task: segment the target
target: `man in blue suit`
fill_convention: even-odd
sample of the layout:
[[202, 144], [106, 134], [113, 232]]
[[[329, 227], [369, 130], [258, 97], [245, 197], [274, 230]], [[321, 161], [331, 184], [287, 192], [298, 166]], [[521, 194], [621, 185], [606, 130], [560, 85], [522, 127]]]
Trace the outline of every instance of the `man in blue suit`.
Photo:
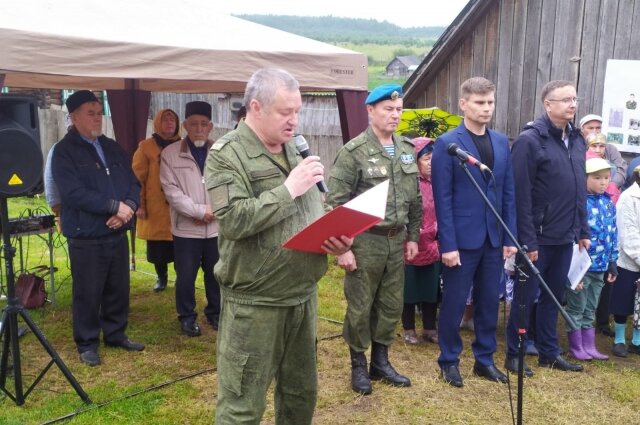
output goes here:
[[460, 165], [457, 157], [449, 155], [448, 146], [453, 143], [489, 167], [492, 172], [482, 172], [479, 168], [469, 167], [472, 176], [515, 236], [516, 230], [516, 213], [514, 185], [508, 140], [506, 136], [487, 128], [495, 108], [495, 85], [485, 78], [473, 77], [461, 84], [459, 106], [464, 115], [464, 121], [457, 127], [436, 139], [432, 160], [434, 197], [443, 267], [443, 293], [438, 330], [439, 343], [441, 351], [438, 361], [444, 381], [456, 387], [463, 387], [463, 382], [458, 367], [462, 344], [459, 332], [459, 326], [470, 289], [473, 285], [475, 337], [472, 347], [475, 358], [474, 374], [493, 381], [505, 383], [508, 379], [494, 364], [493, 355], [496, 350], [496, 332], [499, 303], [499, 286], [503, 270], [503, 260], [518, 251]]

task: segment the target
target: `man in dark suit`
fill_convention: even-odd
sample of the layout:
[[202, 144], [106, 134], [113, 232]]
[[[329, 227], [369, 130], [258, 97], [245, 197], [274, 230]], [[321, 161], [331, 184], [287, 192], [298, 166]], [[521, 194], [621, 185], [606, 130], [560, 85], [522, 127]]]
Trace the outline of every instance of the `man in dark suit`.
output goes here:
[[439, 343], [441, 351], [438, 361], [444, 381], [456, 387], [463, 387], [463, 382], [458, 367], [462, 343], [458, 330], [469, 291], [473, 287], [475, 338], [472, 347], [475, 358], [473, 370], [476, 375], [498, 382], [506, 382], [508, 378], [494, 365], [493, 356], [496, 349], [496, 331], [498, 315], [499, 285], [503, 271], [503, 260], [515, 254], [516, 248], [454, 156], [449, 155], [448, 146], [452, 143], [490, 167], [492, 174], [471, 166], [470, 173], [512, 232], [516, 232], [516, 214], [514, 184], [507, 136], [487, 128], [495, 108], [495, 85], [485, 78], [473, 77], [461, 84], [459, 106], [464, 115], [464, 121], [456, 128], [436, 139], [432, 161], [434, 202], [436, 210], [443, 267], [443, 295], [438, 330]]

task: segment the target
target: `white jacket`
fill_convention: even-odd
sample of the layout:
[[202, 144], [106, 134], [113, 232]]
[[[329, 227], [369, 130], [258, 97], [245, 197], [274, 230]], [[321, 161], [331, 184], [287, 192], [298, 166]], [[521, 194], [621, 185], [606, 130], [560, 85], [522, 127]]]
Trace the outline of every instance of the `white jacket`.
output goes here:
[[617, 212], [617, 218], [619, 257], [617, 263], [618, 266], [630, 271], [640, 271], [640, 188], [636, 182], [626, 190], [622, 192], [616, 206]]

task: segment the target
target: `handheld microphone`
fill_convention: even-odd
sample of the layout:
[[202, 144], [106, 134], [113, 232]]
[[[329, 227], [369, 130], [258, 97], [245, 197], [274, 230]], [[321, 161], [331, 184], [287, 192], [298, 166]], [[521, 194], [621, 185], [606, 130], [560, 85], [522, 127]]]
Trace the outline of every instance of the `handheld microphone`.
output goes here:
[[491, 169], [477, 159], [461, 149], [456, 143], [449, 143], [447, 146], [447, 150], [449, 155], [457, 157], [460, 161], [465, 162], [471, 165], [475, 165], [483, 172], [487, 171], [491, 173]]
[[[303, 135], [295, 135], [294, 140], [295, 146], [298, 151], [303, 159], [308, 157], [311, 153], [307, 142]], [[330, 191], [329, 190], [324, 181], [320, 181], [316, 183], [316, 184], [320, 192], [326, 193]]]

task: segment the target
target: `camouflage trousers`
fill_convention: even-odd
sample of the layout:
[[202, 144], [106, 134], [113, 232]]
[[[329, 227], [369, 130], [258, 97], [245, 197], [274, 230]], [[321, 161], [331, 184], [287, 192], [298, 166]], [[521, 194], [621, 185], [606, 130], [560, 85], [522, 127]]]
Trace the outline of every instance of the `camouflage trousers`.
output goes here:
[[284, 307], [240, 304], [223, 300], [217, 344], [218, 399], [215, 415], [215, 425], [260, 424], [266, 405], [266, 393], [275, 377], [274, 401], [275, 409], [275, 423], [279, 425], [298, 425], [311, 424], [317, 397], [316, 339], [317, 313], [317, 297], [315, 294], [310, 300], [296, 306]]
[[406, 233], [402, 232], [393, 238], [364, 232], [355, 239], [352, 249], [356, 259], [357, 267], [355, 271], [346, 273], [344, 284], [344, 291], [347, 302], [347, 309], [343, 330], [343, 335], [348, 345], [356, 352], [363, 352], [367, 350], [372, 341], [389, 346], [394, 340], [396, 326], [401, 316], [403, 305], [404, 277], [404, 252], [403, 241]]

